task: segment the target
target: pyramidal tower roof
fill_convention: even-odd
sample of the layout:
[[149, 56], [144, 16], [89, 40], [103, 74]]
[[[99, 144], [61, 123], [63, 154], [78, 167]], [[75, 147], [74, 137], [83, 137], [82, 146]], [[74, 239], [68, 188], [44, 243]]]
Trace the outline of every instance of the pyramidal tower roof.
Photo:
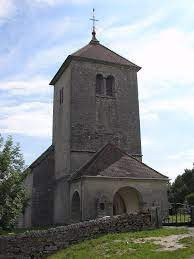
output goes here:
[[142, 68], [135, 64], [111, 50], [103, 45], [97, 40], [96, 35], [95, 27], [93, 25], [92, 37], [91, 41], [86, 45], [77, 51], [70, 55], [69, 55], [60, 68], [53, 78], [50, 83], [50, 85], [54, 85], [64, 71], [68, 66], [71, 61], [72, 60], [89, 61], [110, 65], [117, 65], [129, 67], [133, 70], [138, 71]]
[[141, 69], [138, 66], [128, 60], [114, 52], [101, 44], [100, 43], [99, 41], [95, 40], [94, 42], [93, 38], [88, 44], [74, 53], [73, 52], [72, 56], [86, 58], [90, 59], [94, 59], [98, 61], [102, 61], [111, 63], [123, 65], [127, 66], [134, 67], [137, 69]]

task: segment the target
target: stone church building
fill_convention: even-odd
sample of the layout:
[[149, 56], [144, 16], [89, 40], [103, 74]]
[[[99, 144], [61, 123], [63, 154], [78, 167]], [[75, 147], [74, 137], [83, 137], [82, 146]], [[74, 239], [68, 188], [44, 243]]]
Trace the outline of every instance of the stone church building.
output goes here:
[[100, 44], [96, 37], [94, 30], [92, 40], [83, 48], [68, 56], [50, 83], [54, 88], [53, 113], [53, 135], [52, 144], [30, 167], [31, 173], [26, 182], [26, 186], [31, 198], [29, 205], [26, 209], [21, 220], [21, 225], [26, 227], [33, 226], [64, 224], [92, 219], [103, 216], [110, 216], [124, 213], [137, 212], [143, 208], [147, 208], [154, 205], [160, 206], [162, 214], [168, 206], [167, 195], [167, 188], [168, 178], [142, 162], [139, 110], [137, 75], [140, 67]]

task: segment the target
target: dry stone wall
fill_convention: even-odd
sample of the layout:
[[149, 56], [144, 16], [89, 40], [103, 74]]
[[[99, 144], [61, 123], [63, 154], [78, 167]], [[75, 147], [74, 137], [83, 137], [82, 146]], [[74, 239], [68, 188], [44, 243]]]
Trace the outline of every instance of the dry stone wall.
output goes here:
[[137, 214], [127, 214], [111, 217], [107, 217], [101, 218], [94, 220], [77, 223], [66, 226], [62, 226], [45, 230], [37, 231], [32, 231], [12, 236], [0, 236], [0, 258], [6, 259], [7, 258], [44, 258], [48, 255], [60, 249], [65, 248], [72, 244], [80, 242], [80, 241], [96, 237], [103, 234], [114, 232], [119, 232], [136, 231], [146, 229], [151, 229], [155, 227], [155, 221], [150, 213], [141, 213]]

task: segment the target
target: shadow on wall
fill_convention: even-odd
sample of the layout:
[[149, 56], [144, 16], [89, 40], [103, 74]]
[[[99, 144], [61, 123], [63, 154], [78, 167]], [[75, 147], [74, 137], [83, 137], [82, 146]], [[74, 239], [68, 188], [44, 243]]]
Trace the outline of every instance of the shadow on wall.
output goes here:
[[116, 192], [113, 199], [113, 215], [120, 215], [126, 213], [132, 213], [137, 212], [141, 209], [142, 199], [141, 195], [136, 189], [129, 187], [123, 187]]

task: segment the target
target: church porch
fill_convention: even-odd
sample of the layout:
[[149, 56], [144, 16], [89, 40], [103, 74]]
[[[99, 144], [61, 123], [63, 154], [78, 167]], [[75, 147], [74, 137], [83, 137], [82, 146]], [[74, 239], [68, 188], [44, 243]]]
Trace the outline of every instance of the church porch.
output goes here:
[[[125, 213], [136, 213], [142, 209], [151, 207], [156, 205], [161, 207], [161, 211], [165, 211], [167, 204], [168, 204], [166, 194], [165, 196], [166, 188], [166, 181], [162, 180], [150, 179], [138, 179], [124, 178], [108, 177], [96, 176], [98, 177], [90, 176], [84, 176], [71, 183], [70, 191], [71, 207], [71, 220], [76, 221], [93, 219], [97, 217], [118, 215]], [[75, 216], [75, 209], [77, 212], [77, 219]], [[75, 197], [77, 197], [77, 206], [76, 202]]]

